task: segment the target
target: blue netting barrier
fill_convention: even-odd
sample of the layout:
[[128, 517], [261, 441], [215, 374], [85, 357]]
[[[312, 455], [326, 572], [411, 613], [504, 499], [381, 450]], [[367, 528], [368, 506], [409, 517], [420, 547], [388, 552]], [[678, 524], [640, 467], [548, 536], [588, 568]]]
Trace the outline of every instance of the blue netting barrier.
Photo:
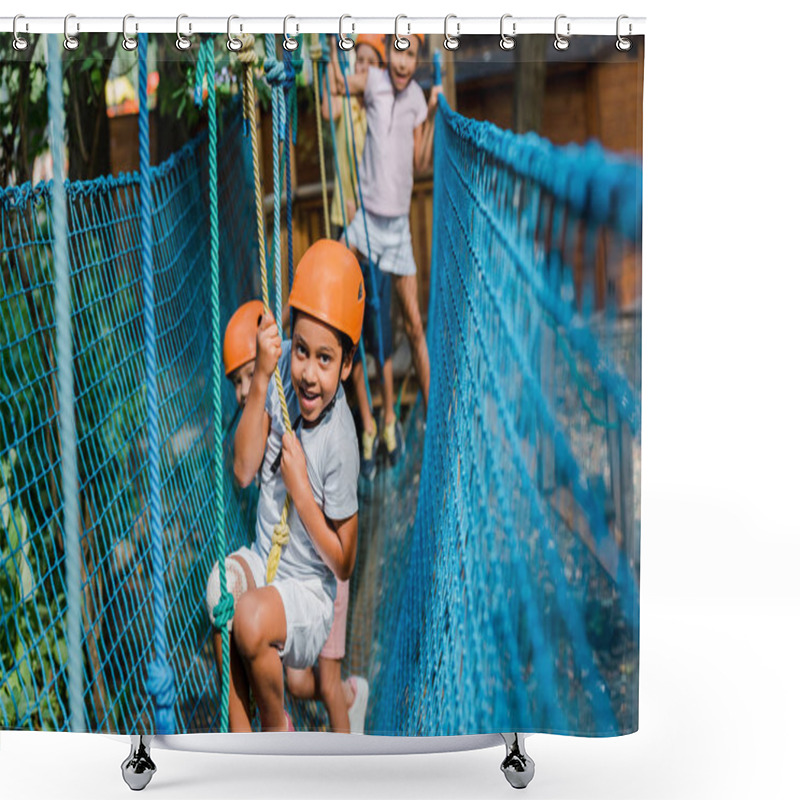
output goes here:
[[[558, 148], [535, 136], [517, 136], [457, 116], [441, 101], [436, 133], [434, 246], [428, 335], [433, 379], [427, 420], [418, 405], [407, 420], [407, 450], [399, 465], [360, 485], [359, 552], [351, 593], [345, 672], [364, 674], [372, 687], [366, 732], [425, 734], [541, 730], [602, 735], [635, 729], [638, 676], [638, 578], [641, 319], [639, 307], [622, 305], [623, 266], [640, 255], [641, 167], [594, 146]], [[134, 733], [155, 729], [155, 710], [146, 689], [148, 664], [153, 658], [154, 598], [148, 490], [140, 178], [135, 174], [66, 184], [81, 553], [81, 628], [84, 678], [81, 705], [88, 730]], [[0, 476], [0, 727], [62, 730], [68, 727], [65, 539], [58, 420], [52, 185], [0, 190]], [[219, 686], [204, 600], [206, 579], [215, 560], [207, 140], [201, 136], [151, 171], [152, 239], [167, 658], [175, 676], [175, 730], [219, 730]], [[259, 292], [250, 147], [235, 116], [222, 127], [219, 149], [220, 319]], [[222, 392], [228, 449], [224, 492], [228, 552], [253, 540], [256, 491], [234, 489], [229, 448], [236, 411], [233, 392]], [[320, 705], [291, 703], [295, 723], [320, 728], [327, 723]]]
[[[152, 700], [146, 693], [147, 665], [153, 655], [153, 585], [148, 492], [142, 254], [138, 173], [66, 185], [68, 219], [82, 560], [83, 707], [88, 730], [119, 732], [155, 730]], [[0, 543], [0, 727], [61, 730], [67, 728], [66, 605], [55, 344], [52, 183], [8, 188], [0, 192], [0, 316], [3, 328], [0, 350], [0, 439], [2, 536]], [[151, 171], [152, 239], [162, 517], [166, 603], [167, 656], [176, 677], [175, 729], [210, 730], [218, 728], [219, 688], [204, 601], [206, 580], [215, 557], [212, 468], [211, 319], [209, 276], [208, 154], [206, 137], [200, 137]], [[231, 116], [219, 145], [220, 230], [227, 271], [221, 286], [221, 315], [225, 320], [242, 301], [259, 295], [248, 146], [242, 138], [241, 109]], [[226, 481], [226, 527], [231, 549], [252, 541], [255, 490], [237, 491]], [[229, 428], [235, 415], [235, 397], [223, 392], [224, 419]]]
[[[370, 673], [373, 692], [368, 731], [425, 735], [517, 730], [606, 735], [635, 729], [638, 656], [638, 466], [640, 418], [640, 315], [637, 307], [623, 310], [615, 300], [615, 286], [626, 251], [638, 253], [641, 227], [641, 166], [608, 155], [598, 146], [558, 148], [532, 134], [519, 136], [458, 116], [440, 99], [435, 146], [434, 239], [428, 337], [431, 356], [431, 390], [421, 470], [413, 525], [389, 502], [376, 525], [384, 530], [376, 617], [371, 622], [379, 655]], [[591, 290], [600, 269], [603, 300]], [[575, 275], [583, 277], [581, 299], [577, 300]]]

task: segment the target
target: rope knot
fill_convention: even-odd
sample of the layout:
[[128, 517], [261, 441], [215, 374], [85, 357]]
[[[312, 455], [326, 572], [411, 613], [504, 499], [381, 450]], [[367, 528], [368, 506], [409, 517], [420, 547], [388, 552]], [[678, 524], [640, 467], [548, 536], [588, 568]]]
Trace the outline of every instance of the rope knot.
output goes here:
[[148, 692], [153, 698], [157, 709], [170, 709], [174, 706], [176, 699], [176, 690], [173, 670], [168, 663], [156, 660], [149, 663], [146, 687]]
[[263, 65], [265, 73], [265, 79], [272, 87], [283, 86], [286, 74], [284, 64], [273, 58], [268, 57], [264, 60]]
[[274, 580], [278, 567], [280, 559], [282, 547], [288, 543], [289, 539], [289, 527], [284, 514], [284, 518], [274, 527], [272, 537], [272, 545], [269, 553], [267, 565], [267, 582], [270, 583]]
[[233, 620], [235, 607], [233, 595], [227, 591], [221, 597], [220, 601], [216, 604], [213, 610], [214, 624], [218, 630], [230, 629], [228, 624]]
[[281, 521], [274, 526], [271, 542], [273, 547], [277, 546], [282, 547], [288, 544], [290, 532], [288, 524], [286, 521]]
[[241, 35], [238, 37], [242, 43], [242, 46], [236, 55], [240, 63], [251, 64], [255, 63], [257, 59], [257, 55], [255, 51], [255, 38], [253, 34], [246, 33]]

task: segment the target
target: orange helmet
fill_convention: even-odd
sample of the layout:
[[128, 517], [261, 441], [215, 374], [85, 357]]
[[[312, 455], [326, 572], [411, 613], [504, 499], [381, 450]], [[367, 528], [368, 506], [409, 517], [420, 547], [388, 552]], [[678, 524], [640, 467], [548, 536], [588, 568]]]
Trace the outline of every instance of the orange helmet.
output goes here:
[[360, 340], [365, 306], [365, 290], [360, 266], [354, 254], [341, 242], [321, 238], [307, 250], [298, 263], [291, 292], [288, 299], [289, 306], [316, 318], [345, 334], [356, 344]]
[[228, 377], [237, 369], [248, 362], [256, 358], [256, 339], [259, 322], [264, 310], [263, 302], [259, 300], [254, 300], [245, 303], [238, 308], [230, 318], [225, 331], [223, 345], [223, 358], [225, 373]]
[[385, 65], [386, 57], [386, 37], [382, 34], [357, 34], [355, 41], [355, 46], [357, 47], [362, 44], [372, 47], [378, 55], [379, 59], [381, 65]]

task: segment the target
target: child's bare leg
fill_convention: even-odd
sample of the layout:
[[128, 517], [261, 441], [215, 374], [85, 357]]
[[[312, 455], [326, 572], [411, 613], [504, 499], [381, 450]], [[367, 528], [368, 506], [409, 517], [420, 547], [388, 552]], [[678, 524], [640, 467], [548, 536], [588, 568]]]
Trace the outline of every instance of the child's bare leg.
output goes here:
[[276, 587], [269, 586], [246, 592], [240, 599], [235, 612], [233, 631], [235, 642], [243, 662], [259, 708], [263, 730], [287, 731], [287, 724], [283, 704], [283, 670], [278, 650], [286, 640], [286, 617], [282, 599]]
[[383, 382], [381, 388], [384, 406], [384, 425], [388, 426], [392, 424], [396, 417], [394, 409], [394, 404], [395, 400], [393, 388], [393, 365], [391, 355], [385, 359], [383, 370]]
[[302, 669], [297, 669], [286, 667], [285, 670], [286, 680], [286, 684], [289, 691], [295, 698], [305, 700], [310, 700], [315, 698], [317, 694], [316, 688], [317, 680], [312, 668]]
[[[234, 732], [252, 732], [250, 716], [249, 699], [249, 685], [244, 667], [234, 644], [231, 641], [230, 656], [229, 723], [229, 731]], [[222, 641], [220, 632], [215, 630], [213, 637], [213, 643], [219, 674], [222, 675]]]
[[321, 657], [318, 659], [319, 669], [320, 694], [328, 712], [331, 729], [338, 733], [350, 733], [350, 728], [347, 705], [341, 675], [341, 661]]
[[[233, 732], [251, 732], [249, 685], [244, 667], [231, 637], [230, 656], [229, 722], [229, 729]], [[218, 672], [222, 680], [222, 640], [220, 631], [214, 628], [213, 639], [213, 645]], [[235, 555], [230, 557], [242, 566], [246, 580], [246, 590], [255, 588], [255, 583], [249, 566], [245, 560]], [[229, 591], [235, 588], [228, 585]]]
[[428, 350], [419, 309], [416, 274], [412, 275], [401, 275], [394, 278], [397, 295], [399, 300], [406, 333], [410, 343], [412, 358], [423, 396], [424, 403], [427, 410], [430, 373]]
[[353, 364], [352, 377], [357, 399], [359, 410], [365, 431], [377, 432], [376, 424], [369, 403], [365, 383], [366, 375], [362, 361]]

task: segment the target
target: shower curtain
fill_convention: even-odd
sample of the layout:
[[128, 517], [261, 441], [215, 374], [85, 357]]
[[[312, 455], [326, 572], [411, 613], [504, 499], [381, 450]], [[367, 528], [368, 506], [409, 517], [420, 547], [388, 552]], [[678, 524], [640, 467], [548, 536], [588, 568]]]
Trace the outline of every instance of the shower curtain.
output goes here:
[[[641, 403], [642, 36], [619, 48], [614, 36], [581, 36], [555, 48], [552, 36], [517, 35], [513, 49], [499, 48], [497, 36], [464, 36], [453, 51], [437, 36], [409, 35], [406, 50], [382, 34], [359, 34], [350, 50], [325, 35], [301, 34], [287, 51], [283, 37], [242, 35], [230, 50], [225, 36], [191, 36], [191, 48], [176, 50], [174, 34], [124, 34], [75, 33], [74, 48], [59, 35], [31, 35], [24, 50], [0, 33], [0, 321], [0, 729], [122, 733], [188, 733], [232, 730], [236, 702], [253, 730], [267, 730], [263, 686], [236, 626], [241, 598], [271, 583], [263, 569], [274, 547], [278, 580], [306, 584], [292, 570], [302, 540], [320, 578], [322, 613], [282, 597], [286, 626], [314, 652], [289, 664], [287, 641], [275, 642], [287, 726], [294, 730], [430, 736], [516, 731], [610, 737], [638, 728]], [[258, 480], [242, 487], [235, 474], [242, 392], [230, 378], [256, 354], [257, 321], [250, 329], [251, 356], [229, 370], [227, 324], [242, 305], [257, 300], [283, 327], [287, 380], [270, 395], [298, 408], [296, 319], [286, 312], [303, 255], [320, 239], [338, 239], [360, 265], [364, 328], [335, 411], [347, 422], [349, 467], [329, 448], [315, 501], [331, 533], [338, 528], [324, 510], [341, 478], [356, 497], [354, 559], [337, 577], [292, 498], [285, 505], [288, 540], [279, 547], [259, 519], [274, 470], [265, 455]], [[296, 435], [310, 460], [313, 421], [298, 415]], [[279, 402], [271, 424], [283, 425]]]

